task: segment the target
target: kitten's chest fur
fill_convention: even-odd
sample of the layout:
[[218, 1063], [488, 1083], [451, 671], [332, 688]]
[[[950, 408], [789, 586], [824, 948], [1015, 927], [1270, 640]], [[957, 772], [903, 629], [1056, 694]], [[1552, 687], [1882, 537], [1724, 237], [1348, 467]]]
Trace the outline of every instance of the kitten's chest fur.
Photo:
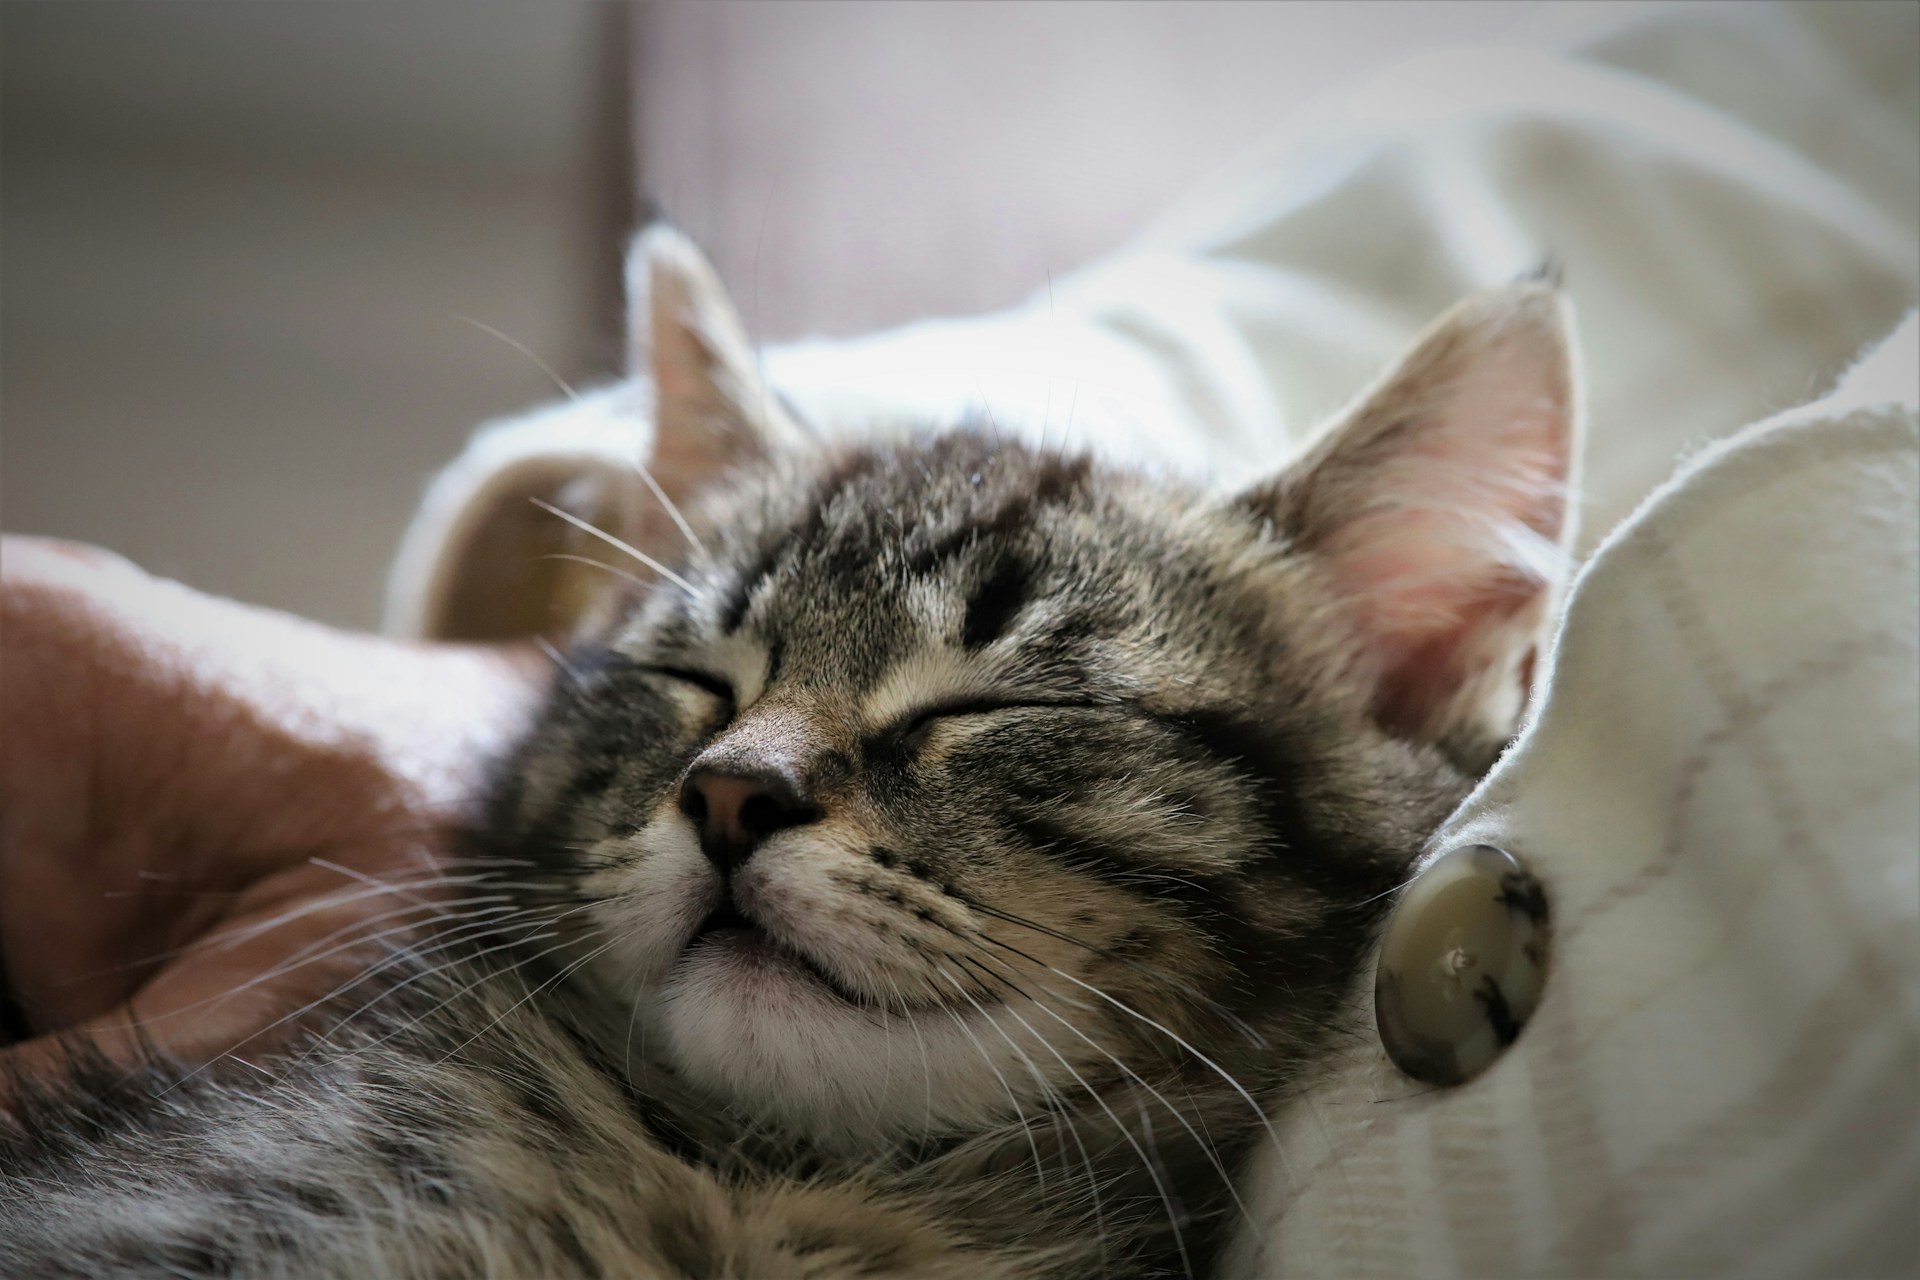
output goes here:
[[854, 1276], [1002, 1277], [1159, 1274], [1166, 1259], [1127, 1226], [1127, 1206], [1144, 1191], [1093, 1133], [1072, 1157], [1110, 1200], [1114, 1221], [1089, 1228], [1086, 1199], [1060, 1170], [1052, 1197], [1010, 1141], [869, 1153], [855, 1160], [740, 1124], [667, 1076], [610, 1057], [611, 1013], [538, 986], [537, 968], [496, 957], [395, 975], [285, 1068], [271, 1087], [230, 1063], [206, 1072], [156, 1063], [133, 1076], [104, 1061], [81, 1061], [61, 1089], [27, 1098], [20, 1113], [32, 1140], [0, 1149], [0, 1176], [40, 1188], [33, 1202], [0, 1209], [0, 1274], [45, 1276], [250, 1275], [401, 1277], [782, 1277], [847, 1280]]

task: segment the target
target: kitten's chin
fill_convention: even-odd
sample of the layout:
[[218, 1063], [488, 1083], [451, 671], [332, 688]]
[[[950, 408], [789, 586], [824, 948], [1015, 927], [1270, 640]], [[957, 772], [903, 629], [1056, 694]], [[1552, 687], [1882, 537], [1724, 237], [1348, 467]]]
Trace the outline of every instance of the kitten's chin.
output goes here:
[[1032, 1064], [1057, 1060], [1036, 1039], [1010, 1006], [988, 1011], [887, 1011], [836, 992], [804, 961], [747, 933], [724, 930], [696, 942], [681, 958], [657, 994], [652, 1020], [663, 1056], [690, 1083], [754, 1117], [836, 1150], [860, 1150], [911, 1137], [979, 1130], [1003, 1120], [1010, 1106], [1008, 1081], [1024, 1081], [1035, 1096], [1046, 1089]]
[[880, 1008], [880, 1003], [848, 987], [802, 951], [780, 944], [766, 930], [750, 921], [728, 902], [711, 913], [696, 931], [685, 950], [682, 963], [719, 964], [729, 979], [748, 989], [778, 988], [785, 985], [818, 987], [848, 1006], [867, 1009]]

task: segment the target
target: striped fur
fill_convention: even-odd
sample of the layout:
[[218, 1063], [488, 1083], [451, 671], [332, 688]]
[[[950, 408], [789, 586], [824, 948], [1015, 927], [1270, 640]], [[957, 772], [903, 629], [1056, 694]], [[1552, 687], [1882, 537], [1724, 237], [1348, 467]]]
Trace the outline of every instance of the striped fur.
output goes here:
[[[81, 1054], [63, 1084], [26, 1091], [17, 1130], [0, 1129], [0, 1275], [1055, 1277], [1202, 1274], [1236, 1213], [1231, 1181], [1273, 1105], [1308, 1080], [1390, 895], [1425, 837], [1471, 785], [1476, 764], [1455, 730], [1486, 715], [1386, 713], [1376, 636], [1318, 522], [1337, 482], [1367, 511], [1363, 478], [1320, 470], [1224, 502], [1095, 463], [963, 430], [900, 446], [783, 452], [714, 495], [682, 560], [567, 654], [543, 713], [501, 775], [473, 860], [521, 909], [498, 923], [465, 921], [403, 954], [315, 1040], [269, 1069], [156, 1063], [132, 1080]], [[815, 805], [812, 820], [774, 832], [726, 880], [703, 855], [680, 788], [695, 761], [778, 762]], [[701, 931], [727, 901], [760, 932], [752, 950]], [[1497, 655], [1502, 672], [1518, 665], [1537, 618]]]

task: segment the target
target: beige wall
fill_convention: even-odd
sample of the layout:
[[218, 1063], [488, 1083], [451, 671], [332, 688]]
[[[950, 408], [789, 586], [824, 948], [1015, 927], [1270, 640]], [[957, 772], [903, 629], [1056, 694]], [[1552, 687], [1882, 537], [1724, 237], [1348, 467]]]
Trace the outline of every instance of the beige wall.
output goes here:
[[627, 182], [596, 150], [595, 56], [606, 16], [588, 4], [483, 0], [258, 4], [251, 0], [5, 0], [0, 13], [0, 520], [6, 528], [96, 540], [202, 587], [344, 623], [373, 623], [386, 561], [424, 480], [480, 420], [552, 395], [547, 379], [524, 356], [454, 318], [469, 315], [512, 335], [576, 378], [614, 363], [603, 323], [615, 256], [599, 187]]
[[1056, 275], [1111, 249], [1160, 208], [1272, 128], [1294, 106], [1360, 72], [1429, 47], [1490, 37], [1542, 7], [1531, 0], [1243, 0], [862, 3], [858, 0], [674, 0], [645, 7], [636, 93], [644, 184], [711, 251], [763, 339], [850, 333], [931, 314], [977, 311], [1014, 303]]

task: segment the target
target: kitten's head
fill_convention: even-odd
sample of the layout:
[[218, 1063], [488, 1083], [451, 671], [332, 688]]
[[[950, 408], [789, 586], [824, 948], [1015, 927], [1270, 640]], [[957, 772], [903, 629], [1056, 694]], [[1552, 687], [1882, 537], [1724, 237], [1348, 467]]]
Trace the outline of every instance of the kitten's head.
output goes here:
[[1559, 581], [1574, 400], [1561, 302], [1532, 284], [1464, 303], [1293, 465], [1230, 496], [1203, 495], [1089, 461], [966, 430], [884, 447], [808, 444], [757, 380], [745, 341], [703, 263], [672, 233], [653, 233], [646, 291], [664, 483], [671, 493], [699, 487], [702, 455], [732, 467], [685, 534], [659, 516], [612, 531], [667, 565], [572, 652], [500, 807], [502, 828], [567, 878], [596, 988], [620, 1001], [633, 1046], [720, 1103], [823, 1142], [853, 1145], [981, 1128], [1145, 1086], [1223, 1091], [1223, 1073], [1257, 1084], [1301, 1062], [1361, 966], [1377, 911], [1431, 831], [1512, 729], [1537, 635]]

